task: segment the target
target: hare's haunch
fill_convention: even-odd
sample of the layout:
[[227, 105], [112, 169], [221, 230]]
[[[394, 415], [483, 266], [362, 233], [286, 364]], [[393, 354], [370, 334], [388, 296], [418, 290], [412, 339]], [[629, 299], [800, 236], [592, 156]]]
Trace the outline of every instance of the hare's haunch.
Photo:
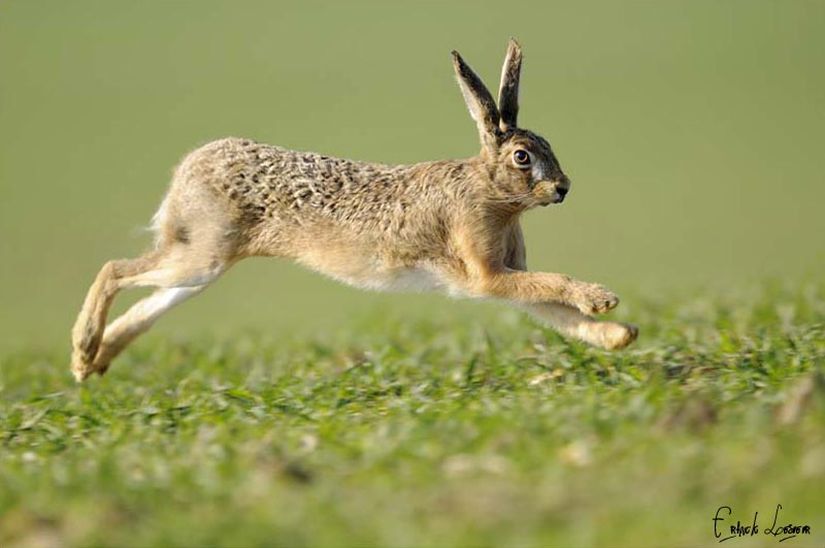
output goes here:
[[[597, 321], [590, 316], [616, 307], [619, 299], [606, 288], [558, 274], [527, 271], [519, 217], [526, 209], [562, 202], [571, 187], [546, 139], [517, 126], [519, 78], [522, 58], [520, 46], [511, 39], [502, 71], [498, 107], [484, 84], [456, 52], [452, 54], [457, 79], [469, 111], [478, 128], [482, 147], [478, 157], [395, 166], [346, 160], [280, 148], [244, 139], [228, 138], [210, 143], [187, 155], [176, 170], [167, 194], [154, 218], [155, 248], [138, 259], [113, 260], [103, 265], [87, 295], [72, 332], [72, 369], [78, 381], [107, 370], [112, 359], [168, 309], [202, 290], [238, 260], [251, 256], [287, 257], [348, 284], [374, 290], [440, 290], [454, 296], [497, 298], [526, 309], [564, 334], [607, 349], [623, 348], [637, 338], [637, 328], [620, 323]], [[106, 326], [107, 312], [118, 290], [148, 285], [159, 289]]]

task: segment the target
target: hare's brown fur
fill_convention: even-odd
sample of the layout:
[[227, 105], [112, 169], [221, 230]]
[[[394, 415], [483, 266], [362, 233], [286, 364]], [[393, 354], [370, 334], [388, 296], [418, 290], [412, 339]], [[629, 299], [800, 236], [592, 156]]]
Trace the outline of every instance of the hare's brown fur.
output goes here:
[[[518, 82], [521, 63], [521, 48], [511, 40], [503, 69], [498, 108], [487, 89], [457, 53], [453, 53], [457, 78], [479, 132], [483, 150], [474, 158], [396, 166], [353, 161], [275, 147], [246, 139], [228, 138], [210, 143], [189, 154], [176, 169], [169, 191], [154, 219], [156, 248], [139, 259], [109, 261], [101, 270], [90, 289], [73, 331], [73, 371], [78, 380], [107, 370], [112, 359], [169, 308], [201, 291], [237, 260], [251, 256], [284, 256], [348, 284], [375, 290], [441, 290], [454, 296], [499, 298], [526, 309], [565, 334], [608, 349], [622, 348], [637, 338], [634, 326], [593, 320], [589, 315], [609, 311], [619, 300], [603, 286], [574, 280], [562, 274], [528, 272], [519, 215], [531, 207], [561, 202], [570, 186], [548, 143], [538, 135], [516, 127]], [[160, 288], [106, 327], [107, 310], [120, 288], [151, 286]]]

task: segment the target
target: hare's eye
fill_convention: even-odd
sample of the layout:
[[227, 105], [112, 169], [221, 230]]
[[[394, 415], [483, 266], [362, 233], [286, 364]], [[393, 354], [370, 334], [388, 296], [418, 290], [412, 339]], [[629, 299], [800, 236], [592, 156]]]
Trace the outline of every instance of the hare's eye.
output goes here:
[[517, 149], [513, 154], [513, 158], [516, 165], [521, 168], [529, 167], [531, 163], [531, 159], [530, 154], [526, 151], [522, 149]]

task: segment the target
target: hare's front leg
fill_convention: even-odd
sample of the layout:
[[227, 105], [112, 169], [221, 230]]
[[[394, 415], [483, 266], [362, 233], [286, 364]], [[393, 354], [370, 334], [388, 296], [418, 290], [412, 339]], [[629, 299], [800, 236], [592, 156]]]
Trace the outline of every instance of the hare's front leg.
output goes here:
[[498, 298], [522, 304], [556, 303], [566, 305], [588, 315], [607, 312], [615, 307], [620, 301], [615, 294], [603, 286], [573, 279], [563, 274], [525, 271], [507, 268], [492, 270], [477, 270], [463, 277], [462, 283], [467, 293], [474, 296]]
[[458, 282], [469, 295], [498, 298], [522, 304], [559, 303], [575, 308], [585, 314], [604, 313], [616, 307], [620, 300], [614, 293], [601, 285], [576, 280], [564, 274], [526, 271], [526, 256], [520, 227], [516, 224], [510, 227], [504, 237], [503, 250], [498, 241], [468, 236], [469, 231], [459, 233], [455, 240], [455, 248], [458, 252], [459, 265], [454, 272]]
[[[517, 306], [527, 311], [544, 323], [564, 335], [579, 339], [593, 345], [612, 350], [626, 347], [638, 337], [638, 330], [635, 326], [613, 322], [596, 320], [567, 305], [554, 303], [525, 304], [521, 303], [513, 303]], [[527, 271], [526, 252], [522, 232], [519, 225], [514, 225], [507, 235], [504, 260], [505, 267], [518, 271]]]
[[615, 350], [623, 348], [635, 341], [638, 336], [638, 328], [632, 325], [609, 321], [600, 321], [581, 313], [577, 310], [564, 305], [552, 303], [518, 305], [542, 322], [562, 334], [608, 350]]
[[610, 350], [623, 348], [637, 339], [638, 331], [636, 327], [615, 322], [594, 320], [589, 314], [609, 311], [618, 304], [618, 298], [611, 292], [601, 286], [573, 280], [564, 275], [510, 270], [494, 274], [483, 281], [481, 286], [487, 296], [505, 299], [512, 304], [526, 310], [564, 335], [576, 338], [596, 346]]
[[484, 274], [475, 284], [488, 296], [505, 299], [525, 304], [558, 303], [572, 307], [587, 315], [607, 312], [617, 306], [619, 299], [614, 293], [601, 285], [576, 280], [562, 274], [505, 269]]

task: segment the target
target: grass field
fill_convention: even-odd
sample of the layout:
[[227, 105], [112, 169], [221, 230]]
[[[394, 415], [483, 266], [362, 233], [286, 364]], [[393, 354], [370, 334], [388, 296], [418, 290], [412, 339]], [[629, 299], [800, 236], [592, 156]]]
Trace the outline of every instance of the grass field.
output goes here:
[[[758, 510], [761, 529], [769, 527], [777, 504], [783, 505], [780, 523], [809, 524], [813, 533], [786, 541], [787, 546], [821, 546], [825, 538], [825, 375], [825, 286], [811, 284], [791, 291], [772, 286], [756, 287], [735, 297], [703, 295], [674, 302], [644, 302], [633, 310], [644, 337], [632, 350], [610, 354], [563, 340], [509, 311], [410, 323], [397, 313], [348, 327], [334, 336], [315, 336], [303, 341], [257, 336], [225, 341], [201, 340], [138, 344], [104, 378], [76, 387], [67, 372], [65, 354], [4, 356], [0, 377], [0, 541], [1, 545], [41, 546], [58, 541], [71, 545], [225, 545], [544, 546], [548, 545], [679, 546], [715, 544], [712, 519], [719, 506], [732, 506], [735, 518], [749, 524]], [[780, 538], [760, 536], [728, 544], [773, 546]]]

